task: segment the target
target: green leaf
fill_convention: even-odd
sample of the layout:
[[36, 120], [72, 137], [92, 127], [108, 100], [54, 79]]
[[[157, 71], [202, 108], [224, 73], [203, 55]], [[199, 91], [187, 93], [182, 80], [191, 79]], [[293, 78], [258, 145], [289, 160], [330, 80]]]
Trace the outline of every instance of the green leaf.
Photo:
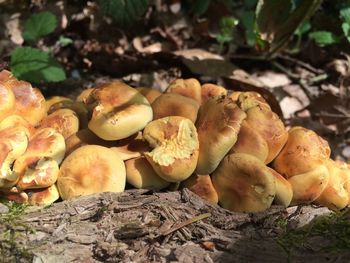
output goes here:
[[305, 22], [298, 27], [295, 33], [296, 34], [301, 36], [309, 31], [310, 31], [311, 27], [311, 25], [309, 21], [307, 21]]
[[345, 7], [341, 9], [340, 12], [340, 18], [345, 22], [349, 24], [350, 24], [350, 7]]
[[345, 36], [348, 41], [350, 42], [350, 24], [348, 23], [343, 23], [342, 25], [342, 29]]
[[333, 44], [340, 42], [339, 41], [338, 37], [331, 32], [325, 31], [316, 31], [309, 33], [309, 38], [313, 40], [320, 46], [325, 46]]
[[11, 54], [11, 64], [10, 64], [12, 73], [18, 78], [21, 79], [36, 83], [43, 82], [55, 82], [64, 80], [66, 77], [65, 73], [61, 65], [48, 53], [35, 48], [27, 47], [19, 47], [14, 50]]
[[314, 13], [322, 2], [322, 0], [318, 0], [298, 1], [297, 6], [293, 9], [293, 3], [289, 0], [259, 0], [256, 10], [256, 30], [261, 40], [268, 42], [270, 46], [269, 51], [270, 51], [269, 56], [280, 50], [284, 46], [294, 33], [298, 27]]
[[73, 43], [73, 40], [72, 39], [68, 37], [60, 36], [59, 41], [58, 39], [59, 44], [63, 47]]
[[245, 35], [246, 41], [249, 46], [254, 46], [256, 42], [256, 35], [254, 29], [255, 16], [255, 12], [253, 11], [243, 11], [240, 16], [240, 20], [245, 30]]
[[134, 22], [142, 17], [148, 8], [149, 2], [148, 0], [98, 0], [98, 3], [104, 15], [111, 17], [118, 25], [122, 27], [126, 27], [131, 26]]
[[57, 25], [57, 20], [55, 16], [50, 12], [42, 12], [40, 13], [34, 14], [29, 17], [26, 21], [24, 25], [23, 37], [25, 41], [30, 42], [35, 42], [40, 39], [40, 38], [53, 32], [55, 29]]

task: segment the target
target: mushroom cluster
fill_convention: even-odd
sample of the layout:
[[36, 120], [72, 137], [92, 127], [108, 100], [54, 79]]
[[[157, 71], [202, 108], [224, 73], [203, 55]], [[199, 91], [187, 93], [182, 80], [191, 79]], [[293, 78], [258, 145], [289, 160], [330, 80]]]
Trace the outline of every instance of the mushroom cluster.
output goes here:
[[[122, 192], [126, 186], [156, 190], [186, 187], [208, 201], [237, 212], [258, 212], [266, 210], [273, 204], [287, 206], [291, 204], [314, 203], [334, 209], [340, 209], [350, 204], [350, 167], [345, 163], [331, 160], [329, 145], [314, 132], [300, 127], [286, 129], [282, 121], [261, 95], [255, 92], [230, 92], [223, 87], [213, 84], [201, 84], [195, 79], [178, 79], [170, 83], [164, 94], [152, 88], [141, 87], [133, 88], [121, 82], [115, 81], [84, 90], [75, 100], [57, 96], [43, 100], [41, 93], [26, 82], [16, 80], [9, 71], [2, 71], [0, 77], [0, 118], [0, 194], [8, 199], [31, 204], [50, 204], [59, 198], [66, 200], [81, 196], [105, 191]], [[36, 111], [35, 118], [26, 112]], [[34, 107], [27, 111], [25, 107]]]

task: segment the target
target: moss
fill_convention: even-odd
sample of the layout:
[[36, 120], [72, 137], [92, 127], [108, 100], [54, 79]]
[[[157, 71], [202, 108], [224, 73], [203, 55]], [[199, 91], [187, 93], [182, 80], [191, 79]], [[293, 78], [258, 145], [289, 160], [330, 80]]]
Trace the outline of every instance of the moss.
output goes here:
[[289, 261], [291, 261], [294, 252], [306, 249], [315, 251], [316, 252], [323, 252], [337, 254], [345, 253], [350, 251], [350, 208], [341, 211], [335, 212], [328, 215], [317, 217], [309, 224], [300, 228], [294, 229], [288, 229], [288, 224], [280, 224], [281, 228], [284, 229], [280, 235], [276, 238], [276, 242], [284, 249], [288, 256]]
[[0, 215], [0, 257], [3, 261], [1, 262], [32, 262], [33, 258], [33, 254], [30, 249], [21, 244], [21, 240], [24, 239], [26, 234], [34, 231], [27, 225], [22, 222], [21, 218], [25, 211], [27, 205], [15, 203], [16, 202], [2, 202], [9, 207], [8, 213]]

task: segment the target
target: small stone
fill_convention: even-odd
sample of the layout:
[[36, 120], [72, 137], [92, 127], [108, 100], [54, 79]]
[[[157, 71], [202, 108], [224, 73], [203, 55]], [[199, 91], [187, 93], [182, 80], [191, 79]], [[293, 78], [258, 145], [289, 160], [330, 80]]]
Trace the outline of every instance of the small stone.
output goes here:
[[0, 214], [4, 214], [9, 212], [9, 208], [5, 205], [0, 203]]

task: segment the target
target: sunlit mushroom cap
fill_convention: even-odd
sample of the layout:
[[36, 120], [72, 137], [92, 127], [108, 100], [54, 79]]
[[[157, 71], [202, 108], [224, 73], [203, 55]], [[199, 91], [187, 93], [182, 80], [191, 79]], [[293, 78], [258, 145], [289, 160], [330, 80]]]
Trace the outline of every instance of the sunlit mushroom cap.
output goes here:
[[168, 87], [166, 91], [168, 93], [174, 93], [187, 97], [191, 98], [197, 101], [200, 106], [201, 102], [201, 86], [198, 80], [193, 78], [189, 78], [191, 79], [177, 79], [171, 82]]
[[1, 121], [0, 122], [0, 130], [21, 126], [25, 128], [26, 128], [29, 133], [27, 134], [29, 138], [34, 134], [36, 130], [35, 129], [29, 122], [22, 117], [18, 115], [9, 115]]
[[142, 87], [137, 87], [136, 90], [142, 94], [149, 102], [151, 104], [162, 94], [161, 92], [157, 90], [152, 88]]
[[62, 134], [65, 139], [75, 133], [79, 130], [79, 120], [77, 115], [73, 110], [67, 109], [58, 109], [44, 118], [40, 123], [38, 126], [39, 130], [41, 128], [53, 128], [58, 132]]
[[317, 199], [322, 193], [327, 186], [329, 181], [330, 177], [329, 171], [325, 165], [321, 165], [308, 172], [299, 174], [293, 176], [288, 179], [289, 183], [292, 185], [293, 193], [293, 198], [291, 203], [294, 205], [310, 203]]
[[131, 185], [136, 188], [140, 189], [159, 190], [167, 187], [171, 184], [165, 180], [158, 175], [154, 170], [151, 165], [144, 156], [141, 156], [136, 158], [130, 159], [125, 162], [126, 170], [126, 181]]
[[263, 211], [270, 207], [276, 195], [276, 184], [275, 179], [270, 169], [261, 161], [255, 157], [247, 154], [230, 154], [225, 157], [212, 175], [212, 179], [214, 187], [218, 193], [219, 201], [222, 207], [237, 212], [258, 212]]
[[218, 195], [213, 185], [210, 175], [204, 175], [192, 174], [190, 177], [181, 183], [181, 187], [183, 188], [187, 188], [202, 198], [206, 200], [211, 203], [217, 204], [218, 202]]
[[230, 99], [226, 97], [216, 98], [210, 99], [203, 105], [201, 107], [196, 125], [198, 133], [199, 145], [199, 157], [196, 169], [196, 173], [201, 174], [209, 174], [213, 172], [219, 164], [220, 162], [236, 142], [242, 121], [246, 118], [246, 114]]
[[56, 184], [54, 184], [46, 188], [37, 189], [33, 189], [27, 190], [25, 191], [28, 196], [28, 203], [31, 205], [42, 206], [46, 206], [50, 205], [56, 201], [60, 198], [58, 190]]
[[285, 177], [288, 178], [302, 173], [306, 173], [315, 169], [319, 166], [324, 164], [326, 160], [328, 160], [330, 156], [330, 148], [327, 142], [319, 136], [313, 131], [302, 127], [301, 127], [293, 127], [289, 132], [288, 140], [286, 144], [282, 150], [274, 160], [273, 165], [274, 169]]
[[345, 173], [346, 171], [341, 168], [341, 166], [334, 161], [330, 160], [326, 163], [329, 173], [329, 180], [327, 185], [324, 190], [321, 194], [315, 201], [315, 203], [322, 205], [334, 210], [344, 209], [349, 203], [349, 193], [347, 187], [348, 179]]
[[86, 88], [88, 89], [84, 89], [77, 97], [76, 100], [77, 102], [81, 102], [86, 103], [88, 99], [88, 98], [94, 89], [95, 88]]
[[92, 107], [92, 116], [87, 127], [104, 140], [117, 140], [125, 138], [143, 129], [147, 123], [151, 121], [153, 117], [152, 109], [147, 99], [136, 90], [125, 84], [120, 82], [111, 82], [113, 83], [106, 84], [94, 89], [88, 99], [88, 108]]
[[108, 148], [96, 145], [85, 145], [72, 152], [62, 163], [57, 183], [60, 195], [63, 200], [67, 200], [76, 197], [102, 192], [120, 192], [124, 191], [126, 180], [126, 174], [124, 162], [122, 160], [118, 155]]
[[278, 205], [282, 205], [286, 207], [288, 207], [290, 204], [292, 200], [293, 196], [293, 191], [292, 186], [289, 181], [277, 172], [271, 168], [269, 168], [273, 175], [275, 179], [276, 185], [276, 193], [275, 198], [273, 202]]
[[145, 128], [143, 132], [143, 137], [150, 145], [153, 151], [144, 153], [146, 157], [158, 175], [169, 182], [179, 182], [188, 178], [193, 172], [196, 167], [198, 156], [198, 150], [199, 144], [196, 129], [192, 121], [186, 118], [178, 116], [172, 116], [156, 120], [149, 123]]
[[51, 110], [51, 107], [56, 104], [58, 103], [65, 102], [71, 102], [73, 101], [69, 98], [64, 96], [53, 96], [46, 99], [46, 109], [49, 114], [58, 109]]
[[183, 95], [168, 93], [170, 94], [163, 94], [156, 99], [151, 105], [153, 110], [154, 120], [170, 116], [181, 116], [190, 119], [194, 123], [195, 123], [200, 105], [194, 99], [182, 96]]
[[208, 99], [218, 97], [225, 96], [227, 95], [227, 91], [224, 87], [214, 84], [208, 83], [201, 85], [201, 104], [204, 104]]
[[15, 96], [11, 88], [7, 85], [5, 83], [8, 79], [11, 76], [9, 72], [5, 70], [1, 71], [0, 74], [0, 121], [6, 117], [14, 112], [15, 108]]

